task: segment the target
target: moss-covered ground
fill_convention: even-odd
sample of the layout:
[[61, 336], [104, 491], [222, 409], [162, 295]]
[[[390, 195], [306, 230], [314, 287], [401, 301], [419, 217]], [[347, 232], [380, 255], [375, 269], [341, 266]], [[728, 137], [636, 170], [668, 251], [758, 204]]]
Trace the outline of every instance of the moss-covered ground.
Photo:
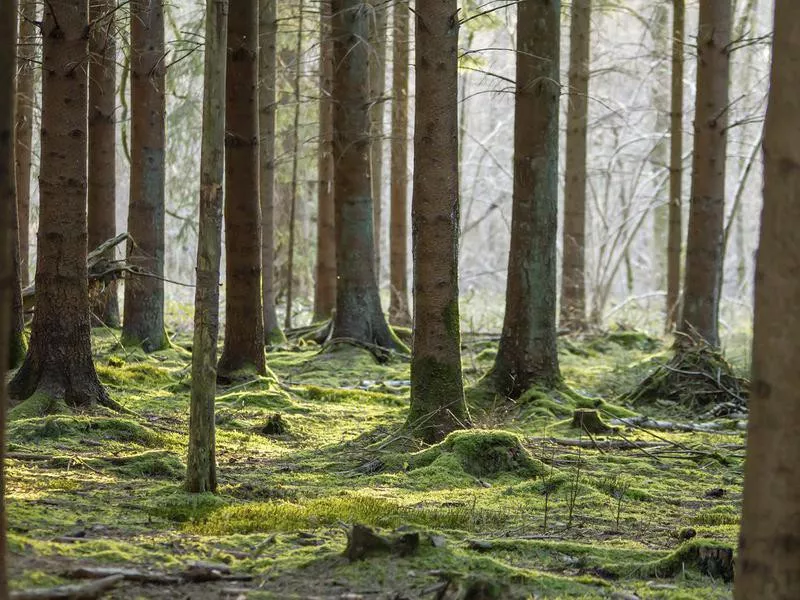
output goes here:
[[[234, 573], [253, 576], [251, 581], [163, 586], [125, 582], [108, 596], [118, 598], [428, 598], [481, 597], [467, 582], [484, 580], [493, 584], [497, 598], [634, 598], [693, 599], [730, 598], [726, 567], [705, 559], [707, 548], [733, 548], [737, 534], [742, 483], [743, 435], [734, 422], [721, 421], [719, 432], [653, 431], [618, 425], [607, 434], [590, 436], [570, 428], [574, 408], [595, 408], [606, 422], [637, 413], [685, 424], [698, 418], [662, 403], [627, 408], [617, 399], [669, 356], [666, 344], [631, 332], [560, 341], [565, 388], [554, 393], [533, 389], [513, 404], [474, 387], [468, 392], [476, 431], [455, 434], [436, 447], [416, 448], [401, 432], [409, 401], [409, 362], [401, 356], [381, 365], [365, 350], [343, 346], [323, 355], [310, 343], [268, 353], [268, 362], [278, 381], [256, 377], [217, 390], [219, 494], [194, 496], [182, 491], [188, 425], [190, 354], [179, 338], [171, 349], [149, 355], [119, 346], [118, 332], [98, 329], [94, 333], [97, 372], [111, 393], [131, 414], [74, 414], [63, 408], [27, 403], [11, 411], [7, 489], [13, 589], [65, 584], [64, 572], [75, 565], [123, 566], [176, 574], [194, 559], [228, 564]], [[390, 536], [397, 529], [420, 532], [420, 549], [406, 557], [389, 554], [351, 563], [342, 556], [350, 525], [360, 522]], [[463, 362], [468, 385], [474, 385], [493, 363], [495, 340], [466, 339]], [[284, 426], [281, 433], [264, 433], [278, 413]]]

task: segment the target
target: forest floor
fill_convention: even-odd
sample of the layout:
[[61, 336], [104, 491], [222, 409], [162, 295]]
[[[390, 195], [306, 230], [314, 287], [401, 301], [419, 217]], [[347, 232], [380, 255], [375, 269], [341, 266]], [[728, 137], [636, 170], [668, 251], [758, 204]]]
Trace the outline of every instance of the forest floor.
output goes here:
[[[512, 404], [469, 390], [476, 432], [416, 453], [398, 433], [407, 414], [410, 364], [402, 355], [380, 365], [369, 352], [348, 346], [323, 354], [314, 344], [298, 344], [268, 354], [268, 362], [277, 379], [256, 377], [219, 387], [217, 402], [219, 494], [193, 496], [182, 491], [187, 443], [190, 360], [187, 340], [176, 339], [173, 349], [148, 355], [119, 346], [117, 330], [97, 329], [93, 333], [98, 373], [111, 393], [132, 414], [38, 414], [42, 408], [28, 402], [10, 411], [7, 493], [12, 590], [74, 583], [79, 566], [137, 570], [108, 594], [109, 598], [375, 599], [540, 598], [729, 598], [731, 562], [738, 529], [744, 456], [742, 423], [734, 419], [703, 420], [698, 412], [663, 400], [627, 407], [621, 396], [672, 355], [664, 342], [630, 331], [561, 340], [560, 360], [568, 390], [548, 393], [533, 390]], [[605, 421], [641, 414], [678, 424], [716, 423], [716, 431], [678, 431], [621, 425], [592, 436], [570, 426], [575, 408], [595, 408]], [[353, 524], [364, 524], [388, 539], [419, 533], [419, 546], [394, 544], [386, 551], [351, 562], [343, 554]], [[491, 366], [497, 345], [489, 337], [466, 337], [463, 364], [470, 385]], [[276, 414], [286, 431], [275, 432]]]

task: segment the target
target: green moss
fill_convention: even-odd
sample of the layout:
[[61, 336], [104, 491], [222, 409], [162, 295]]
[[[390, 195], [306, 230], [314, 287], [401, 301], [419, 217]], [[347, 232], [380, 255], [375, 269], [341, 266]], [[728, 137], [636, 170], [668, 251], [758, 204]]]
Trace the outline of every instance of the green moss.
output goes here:
[[216, 510], [227, 505], [228, 501], [214, 494], [209, 493], [193, 494], [179, 490], [175, 490], [163, 495], [156, 495], [146, 507], [147, 512], [154, 516], [177, 522], [200, 521]]
[[672, 577], [686, 570], [694, 570], [703, 575], [721, 579], [729, 583], [733, 578], [733, 550], [731, 545], [712, 540], [694, 539], [684, 544], [668, 555], [660, 559], [642, 564], [610, 567], [612, 571], [616, 570], [622, 575], [642, 577]]
[[179, 457], [173, 453], [165, 451], [148, 451], [142, 453], [124, 457], [115, 458], [112, 462], [116, 471], [124, 476], [139, 478], [143, 477], [176, 480], [182, 479], [185, 475], [185, 466]]
[[149, 362], [123, 363], [121, 366], [119, 357], [109, 360], [107, 365], [97, 364], [95, 369], [100, 379], [104, 384], [122, 387], [161, 386], [174, 382], [175, 376], [168, 370]]
[[8, 416], [9, 422], [56, 414], [68, 414], [72, 412], [63, 400], [42, 392], [38, 392], [33, 395], [9, 411]]
[[409, 483], [416, 489], [424, 490], [453, 489], [468, 487], [474, 484], [474, 478], [465, 472], [459, 457], [452, 453], [442, 453], [428, 465], [414, 469], [408, 474]]
[[147, 447], [163, 447], [166, 443], [166, 437], [132, 420], [119, 418], [66, 416], [52, 415], [47, 417], [22, 419], [16, 419], [9, 425], [9, 438], [14, 441], [21, 442], [36, 442], [43, 439], [56, 439], [85, 436], [105, 441], [111, 440], [126, 443], [131, 443]]
[[720, 525], [738, 525], [740, 518], [740, 511], [734, 507], [729, 505], [723, 505], [699, 511], [692, 519], [692, 524], [703, 525], [709, 525], [713, 526]]

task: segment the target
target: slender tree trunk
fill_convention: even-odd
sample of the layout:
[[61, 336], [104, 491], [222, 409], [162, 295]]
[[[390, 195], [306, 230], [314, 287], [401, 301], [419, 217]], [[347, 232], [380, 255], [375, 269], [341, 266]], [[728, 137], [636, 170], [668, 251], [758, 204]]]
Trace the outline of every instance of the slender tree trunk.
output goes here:
[[392, 70], [393, 83], [392, 90], [391, 182], [390, 265], [390, 300], [389, 317], [391, 322], [400, 325], [410, 325], [411, 321], [408, 301], [407, 248], [408, 235], [407, 216], [408, 159], [408, 82], [409, 60], [409, 5], [405, 2], [399, 1], [394, 4], [394, 28]]
[[223, 201], [227, 36], [228, 0], [213, 0], [206, 3], [206, 21], [203, 120], [201, 155], [200, 210], [197, 263], [197, 274], [192, 361], [192, 382], [186, 488], [190, 492], [215, 492], [217, 485], [215, 451], [215, 407], [217, 344], [219, 325], [219, 287]]
[[165, 235], [164, 222], [165, 200], [165, 79], [164, 0], [131, 0], [131, 173], [128, 230], [134, 241], [128, 248], [128, 261], [152, 275], [127, 280], [125, 285], [123, 335], [125, 343], [139, 345], [147, 352], [163, 349], [168, 343], [164, 326], [164, 263]]
[[586, 183], [588, 104], [589, 82], [591, 0], [573, 0], [571, 12], [568, 87], [569, 100], [567, 113], [566, 164], [566, 176], [564, 198], [563, 253], [561, 302], [560, 311], [562, 326], [579, 329], [585, 326], [586, 315], [585, 261]]
[[277, 29], [276, 0], [260, 0], [259, 11], [259, 34], [260, 40], [259, 63], [260, 79], [259, 100], [260, 178], [259, 183], [262, 220], [262, 282], [263, 316], [265, 343], [282, 343], [286, 339], [280, 328], [275, 308], [274, 274], [275, 172], [275, 121], [276, 99], [276, 45]]
[[10, 384], [11, 397], [21, 400], [37, 395], [34, 401], [43, 405], [60, 400], [72, 406], [86, 407], [97, 403], [115, 407], [97, 378], [91, 354], [87, 257], [87, 177], [88, 41], [88, 4], [79, 0], [51, 0], [45, 5], [43, 29], [43, 73], [39, 235], [36, 280], [36, 306], [29, 349], [25, 361]]
[[373, 11], [370, 21], [370, 83], [371, 99], [370, 122], [370, 177], [373, 202], [373, 220], [375, 251], [375, 271], [376, 277], [380, 283], [381, 265], [382, 220], [383, 149], [383, 137], [384, 101], [386, 70], [387, 4], [384, 0], [370, 0]]
[[226, 304], [225, 343], [218, 367], [220, 374], [228, 376], [243, 369], [265, 374], [263, 309], [261, 298], [261, 217], [259, 199], [259, 140], [257, 80], [258, 62], [258, 0], [231, 0], [228, 24], [228, 51], [226, 81], [225, 237], [226, 249]]
[[332, 98], [333, 76], [333, 43], [331, 35], [331, 0], [322, 0], [320, 4], [320, 77], [319, 84], [320, 94], [319, 111], [318, 188], [317, 246], [315, 293], [314, 300], [314, 321], [321, 321], [331, 316], [336, 303], [336, 255], [335, 218], [333, 170], [333, 107]]
[[337, 300], [332, 337], [347, 338], [390, 348], [398, 345], [391, 333], [382, 312], [375, 273], [372, 202], [370, 184], [369, 144], [370, 140], [369, 114], [369, 48], [367, 42], [370, 8], [360, 0], [332, 0], [333, 14], [334, 75], [333, 84], [334, 124], [334, 183], [337, 275]]
[[33, 124], [33, 110], [35, 103], [34, 77], [36, 48], [38, 41], [38, 32], [36, 27], [37, 7], [35, 0], [22, 0], [20, 4], [21, 14], [17, 65], [18, 73], [17, 78], [16, 143], [15, 150], [20, 259], [20, 269], [22, 285], [27, 286], [30, 282], [29, 256], [30, 252], [29, 226], [30, 206], [32, 138]]
[[[654, 49], [652, 57], [655, 64], [652, 72], [651, 91], [652, 108], [655, 112], [654, 131], [657, 140], [649, 156], [649, 161], [655, 174], [660, 175], [662, 170], [666, 171], [669, 167], [670, 97], [670, 90], [665, 88], [664, 83], [670, 76], [669, 54], [670, 50], [671, 29], [669, 25], [669, 7], [664, 3], [657, 3], [652, 7], [651, 27]], [[656, 190], [654, 201], [651, 255], [652, 259], [652, 286], [657, 290], [665, 290], [667, 282], [667, 243], [669, 223], [668, 179], [664, 181]], [[631, 262], [626, 259], [626, 269]]]
[[514, 187], [505, 315], [502, 336], [491, 377], [497, 392], [514, 399], [533, 385], [553, 386], [560, 381], [557, 347], [556, 306], [557, 297], [556, 264], [558, 191], [560, 3], [549, 0], [528, 0], [518, 4], [514, 152]]
[[17, 211], [14, 134], [15, 124], [15, 92], [17, 24], [17, 0], [11, 0], [0, 15], [0, 108], [0, 185], [0, 341], [0, 418], [0, 599], [8, 599], [7, 538], [7, 528], [4, 457], [5, 451], [6, 408], [8, 404], [5, 371], [10, 359], [6, 343], [11, 331], [11, 308], [14, 289], [19, 287], [18, 278], [14, 274], [14, 256], [13, 247], [18, 244], [13, 231]]
[[670, 128], [669, 202], [667, 248], [667, 263], [666, 328], [668, 332], [676, 326], [680, 294], [682, 231], [682, 191], [683, 117], [683, 97], [685, 4], [684, 0], [673, 0], [671, 98]]
[[800, 218], [800, 149], [796, 133], [800, 127], [800, 102], [796, 93], [800, 72], [800, 5], [794, 0], [776, 0], [771, 82], [764, 138], [764, 204], [756, 272], [752, 378], [741, 530], [734, 595], [737, 600], [788, 600], [800, 597], [800, 563], [796, 554], [800, 539], [800, 488], [797, 484], [800, 466], [797, 459], [800, 452], [800, 405], [797, 401], [800, 373], [797, 367], [800, 356], [800, 313], [796, 310], [800, 292], [800, 235], [797, 228]]
[[416, 13], [416, 94], [412, 220], [414, 280], [414, 328], [411, 367], [411, 404], [406, 426], [418, 437], [430, 443], [442, 440], [450, 431], [470, 426], [470, 419], [464, 398], [461, 364], [458, 281], [459, 195], [458, 159], [458, 16], [457, 0], [429, 0], [418, 3]]
[[301, 92], [300, 88], [302, 72], [301, 65], [303, 47], [302, 43], [303, 37], [303, 20], [304, 2], [300, 0], [298, 11], [298, 29], [296, 39], [295, 55], [294, 90], [294, 120], [292, 134], [292, 170], [289, 227], [288, 255], [287, 266], [287, 281], [285, 327], [288, 331], [292, 325], [294, 281], [294, 268], [296, 221], [298, 197], [298, 174], [300, 155], [300, 114]]
[[[10, 212], [8, 218], [11, 228], [11, 253], [13, 276], [13, 283], [10, 289], [12, 304], [9, 336], [0, 339], [8, 339], [8, 361], [0, 363], [0, 374], [7, 367], [16, 367], [22, 363], [26, 355], [27, 350], [24, 337], [24, 310], [22, 298], [21, 269], [18, 215], [18, 205], [14, 197], [14, 202], [9, 205]], [[16, 195], [15, 182], [13, 180], [12, 193]]]
[[[89, 96], [88, 179], [88, 242], [90, 248], [95, 248], [116, 234], [116, 126], [115, 119], [116, 97], [116, 54], [115, 29], [116, 0], [90, 1], [90, 20], [93, 24], [90, 37]], [[119, 327], [119, 310], [116, 283], [112, 281], [92, 299], [92, 313], [100, 322], [113, 327]], [[116, 257], [113, 249], [106, 254], [106, 259], [113, 261]]]
[[691, 201], [687, 247], [684, 300], [681, 330], [685, 333], [701, 338], [713, 346], [719, 346], [718, 325], [718, 313], [722, 279], [725, 178], [729, 75], [729, 48], [731, 28], [731, 0], [701, 0], [699, 15], [697, 85]]

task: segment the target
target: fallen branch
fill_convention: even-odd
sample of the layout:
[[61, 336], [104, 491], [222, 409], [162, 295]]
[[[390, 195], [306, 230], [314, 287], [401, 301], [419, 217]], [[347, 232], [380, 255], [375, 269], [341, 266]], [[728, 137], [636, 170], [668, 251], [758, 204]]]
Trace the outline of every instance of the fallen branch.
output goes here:
[[180, 583], [181, 579], [178, 577], [126, 568], [108, 567], [78, 567], [65, 573], [65, 577], [76, 579], [102, 579], [114, 576], [121, 576], [126, 580], [144, 583], [164, 585], [170, 585]]
[[124, 579], [124, 575], [116, 574], [98, 580], [83, 584], [73, 584], [41, 589], [25, 590], [10, 593], [10, 600], [93, 600], [98, 598], [111, 589]]
[[562, 446], [604, 450], [632, 450], [644, 448], [656, 448], [669, 447], [669, 444], [657, 442], [635, 442], [627, 440], [602, 440], [594, 441], [586, 439], [562, 438], [529, 438], [531, 442], [538, 443], [546, 442]]

